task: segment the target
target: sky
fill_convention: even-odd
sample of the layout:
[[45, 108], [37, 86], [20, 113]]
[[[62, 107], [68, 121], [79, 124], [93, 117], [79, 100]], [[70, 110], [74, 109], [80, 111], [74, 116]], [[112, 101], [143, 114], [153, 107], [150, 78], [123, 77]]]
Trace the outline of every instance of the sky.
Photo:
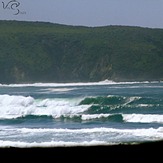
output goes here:
[[56, 23], [69, 25], [96, 26], [118, 25], [137, 26], [153, 28], [163, 28], [163, 0], [0, 0], [0, 20], [12, 20], [35, 21], [39, 21]]

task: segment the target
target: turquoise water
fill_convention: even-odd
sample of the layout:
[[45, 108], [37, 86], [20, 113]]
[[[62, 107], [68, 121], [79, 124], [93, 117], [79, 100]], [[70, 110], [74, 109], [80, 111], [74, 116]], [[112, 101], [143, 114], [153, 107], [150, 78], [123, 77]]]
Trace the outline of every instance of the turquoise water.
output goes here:
[[80, 146], [103, 145], [126, 143], [136, 143], [148, 141], [163, 140], [163, 82], [118, 83], [107, 81], [103, 82], [93, 83], [44, 83], [0, 85], [0, 147], [44, 147], [67, 146]]

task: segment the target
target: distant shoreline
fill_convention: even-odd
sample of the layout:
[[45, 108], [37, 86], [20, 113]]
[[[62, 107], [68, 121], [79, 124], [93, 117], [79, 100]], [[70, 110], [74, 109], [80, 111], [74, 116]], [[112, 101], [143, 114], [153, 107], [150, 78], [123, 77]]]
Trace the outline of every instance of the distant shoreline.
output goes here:
[[50, 83], [46, 82], [39, 82], [29, 83], [31, 82], [27, 83], [9, 83], [11, 84], [5, 83], [7, 84], [1, 84], [0, 82], [0, 86], [9, 86], [13, 87], [16, 86], [14, 87], [20, 86], [18, 87], [34, 86], [42, 86], [40, 87], [49, 86], [56, 86], [54, 87], [59, 86], [80, 86], [99, 85], [103, 85], [118, 84], [132, 84], [147, 83], [145, 84], [152, 83], [162, 83], [163, 81], [154, 81], [156, 80], [150, 81], [146, 80], [142, 81], [124, 81], [126, 82], [121, 81], [117, 82], [118, 81], [108, 80], [103, 80], [105, 81], [93, 82], [48, 82]]

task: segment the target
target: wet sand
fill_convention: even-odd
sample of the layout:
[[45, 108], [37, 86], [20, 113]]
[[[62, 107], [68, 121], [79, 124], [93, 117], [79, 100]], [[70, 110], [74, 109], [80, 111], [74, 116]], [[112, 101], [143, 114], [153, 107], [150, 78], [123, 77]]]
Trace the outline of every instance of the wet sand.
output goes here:
[[94, 162], [115, 161], [125, 161], [129, 162], [153, 160], [156, 162], [158, 160], [162, 159], [163, 156], [162, 151], [163, 145], [163, 141], [159, 141], [155, 142], [151, 142], [132, 145], [116, 145], [102, 146], [72, 147], [58, 147], [40, 148], [34, 147], [36, 148], [16, 148], [12, 147], [8, 148], [0, 148], [0, 160], [4, 162], [33, 162], [37, 163], [42, 162], [68, 162], [66, 163], [73, 162], [90, 162], [90, 163]]

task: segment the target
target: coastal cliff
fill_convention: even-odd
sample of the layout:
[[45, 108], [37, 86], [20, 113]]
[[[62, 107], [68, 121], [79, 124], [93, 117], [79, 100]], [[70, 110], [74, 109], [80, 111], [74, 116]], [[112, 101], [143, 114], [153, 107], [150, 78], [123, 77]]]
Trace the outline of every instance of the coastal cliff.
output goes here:
[[163, 29], [155, 29], [138, 27], [122, 26], [87, 27], [81, 26], [71, 26], [59, 24], [55, 24], [46, 22], [36, 22], [14, 21], [0, 21], [0, 83], [22, 83], [45, 82], [88, 82], [105, 80], [105, 79], [117, 81], [142, 81], [146, 80], [150, 81], [163, 79]]

